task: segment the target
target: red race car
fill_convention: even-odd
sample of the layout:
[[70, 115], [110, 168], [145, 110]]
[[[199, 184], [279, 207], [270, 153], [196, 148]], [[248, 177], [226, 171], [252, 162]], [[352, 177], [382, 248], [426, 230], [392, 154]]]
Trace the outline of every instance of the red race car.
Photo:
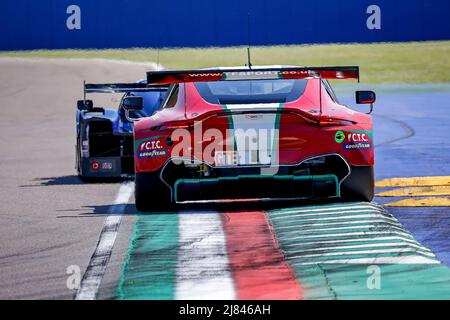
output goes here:
[[[374, 149], [372, 137], [372, 116], [354, 111], [339, 103], [327, 79], [359, 79], [359, 67], [249, 67], [178, 71], [159, 71], [147, 73], [147, 86], [170, 85], [168, 93], [159, 111], [149, 117], [141, 118], [134, 123], [135, 190], [136, 208], [141, 211], [153, 211], [167, 208], [176, 203], [240, 201], [262, 199], [278, 200], [325, 199], [333, 198], [356, 201], [371, 201], [374, 194]], [[356, 103], [373, 105], [376, 95], [371, 91], [356, 91]], [[127, 114], [141, 108], [142, 101], [137, 97], [123, 104]]]

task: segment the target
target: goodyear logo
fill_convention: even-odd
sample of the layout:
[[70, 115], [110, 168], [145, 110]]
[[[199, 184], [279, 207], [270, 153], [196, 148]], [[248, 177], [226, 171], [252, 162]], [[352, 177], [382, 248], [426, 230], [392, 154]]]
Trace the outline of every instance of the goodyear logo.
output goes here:
[[148, 158], [161, 157], [168, 156], [169, 153], [167, 149], [163, 149], [159, 150], [155, 150], [138, 152], [138, 157], [141, 158]]
[[372, 144], [369, 142], [360, 142], [356, 143], [345, 143], [343, 147], [344, 150], [357, 150], [366, 149], [370, 149], [372, 148]]

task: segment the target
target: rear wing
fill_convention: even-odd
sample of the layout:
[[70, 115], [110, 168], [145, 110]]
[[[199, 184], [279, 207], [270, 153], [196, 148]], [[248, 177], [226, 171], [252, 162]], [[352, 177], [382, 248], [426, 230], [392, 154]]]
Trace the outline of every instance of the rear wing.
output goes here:
[[101, 84], [97, 84], [87, 83], [83, 82], [83, 100], [77, 101], [77, 106], [79, 110], [94, 111], [104, 112], [103, 108], [93, 108], [93, 100], [87, 100], [85, 96], [89, 93], [117, 93], [138, 92], [161, 91], [167, 91], [169, 86], [167, 85], [160, 85], [148, 86], [146, 82], [130, 83], [121, 83]]
[[231, 68], [203, 70], [164, 71], [153, 71], [147, 72], [147, 82], [149, 87], [165, 85], [177, 83], [194, 82], [224, 81], [241, 80], [292, 79], [310, 79], [314, 78], [333, 79], [350, 79], [359, 80], [359, 66], [340, 66], [338, 67], [300, 67], [266, 68], [251, 68], [239, 69]]
[[84, 93], [120, 93], [133, 92], [160, 91], [164, 91], [168, 89], [168, 85], [156, 85], [148, 86], [147, 83], [123, 83], [101, 84], [96, 84], [84, 83]]

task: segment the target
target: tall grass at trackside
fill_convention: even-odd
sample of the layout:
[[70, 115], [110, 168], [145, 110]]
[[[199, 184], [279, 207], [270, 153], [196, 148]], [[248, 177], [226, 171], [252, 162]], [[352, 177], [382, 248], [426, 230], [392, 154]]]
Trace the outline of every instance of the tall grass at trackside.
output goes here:
[[[359, 65], [361, 69], [361, 81], [368, 83], [435, 83], [450, 82], [450, 41], [432, 41], [424, 42], [353, 44], [307, 45], [252, 47], [252, 64], [257, 65], [269, 65], [273, 64], [315, 66], [338, 65]], [[174, 69], [190, 69], [217, 66], [228, 66], [245, 65], [247, 58], [246, 47], [228, 47], [226, 48], [197, 48], [163, 49], [159, 50], [138, 48], [132, 49], [80, 50], [46, 50], [24, 51], [6, 51], [0, 52], [0, 57], [69, 58], [104, 59], [125, 60], [141, 62], [156, 62], [159, 54], [159, 61], [165, 68]]]

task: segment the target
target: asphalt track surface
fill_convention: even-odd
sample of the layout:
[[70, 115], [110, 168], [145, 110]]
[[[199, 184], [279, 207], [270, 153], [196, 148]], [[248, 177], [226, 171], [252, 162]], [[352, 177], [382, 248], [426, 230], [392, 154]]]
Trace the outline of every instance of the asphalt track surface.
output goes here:
[[[230, 207], [185, 208], [180, 212], [155, 215], [140, 214], [133, 208], [133, 182], [85, 184], [77, 178], [74, 170], [75, 118], [75, 101], [81, 97], [83, 79], [94, 82], [135, 81], [153, 66], [107, 61], [0, 59], [0, 131], [2, 156], [0, 160], [0, 299], [71, 299], [75, 298], [119, 299], [267, 299], [450, 298], [450, 209], [447, 205], [450, 170], [450, 148], [448, 124], [450, 120], [449, 85], [376, 87], [379, 99], [374, 113], [375, 129], [377, 192], [391, 191], [392, 195], [377, 197], [374, 203], [320, 204], [243, 205]], [[368, 266], [380, 266], [382, 289], [367, 289]], [[68, 266], [79, 266], [83, 279], [80, 290], [68, 288]], [[350, 86], [339, 90], [342, 101], [351, 104]], [[98, 97], [105, 103], [117, 104], [117, 97]], [[404, 195], [409, 184], [416, 187], [410, 195]], [[386, 179], [414, 177], [404, 182]]]

